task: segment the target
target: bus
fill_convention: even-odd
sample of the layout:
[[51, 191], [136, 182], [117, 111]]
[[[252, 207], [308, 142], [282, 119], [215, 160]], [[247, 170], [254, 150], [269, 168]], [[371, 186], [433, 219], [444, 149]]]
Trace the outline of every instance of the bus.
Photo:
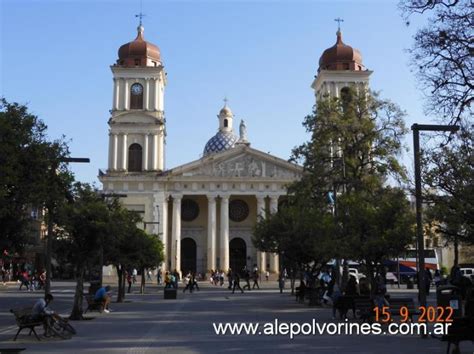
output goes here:
[[[409, 249], [397, 259], [392, 259], [384, 263], [388, 266], [390, 272], [392, 272], [396, 275], [398, 272], [398, 268], [400, 271], [400, 277], [404, 279], [408, 277], [412, 277], [416, 276], [418, 260], [417, 255], [417, 250], [413, 248]], [[434, 249], [425, 249], [424, 253], [425, 265], [425, 269], [428, 269], [432, 272], [439, 270], [439, 262], [437, 254]]]

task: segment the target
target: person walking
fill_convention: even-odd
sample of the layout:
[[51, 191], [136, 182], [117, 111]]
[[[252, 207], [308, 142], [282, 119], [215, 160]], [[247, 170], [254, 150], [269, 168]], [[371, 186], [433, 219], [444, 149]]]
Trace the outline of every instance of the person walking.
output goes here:
[[250, 272], [247, 270], [245, 270], [244, 273], [244, 278], [246, 282], [246, 283], [243, 288], [244, 289], [246, 289], [251, 290], [250, 283]]
[[243, 293], [244, 293], [243, 289], [240, 286], [240, 277], [238, 273], [236, 271], [233, 276], [233, 283], [232, 294], [234, 294], [236, 288], [240, 290], [242, 294]]
[[258, 290], [259, 288], [260, 290], [258, 282], [259, 279], [258, 270], [254, 270], [253, 275], [253, 284], [252, 289], [255, 289], [256, 286]]
[[132, 281], [132, 277], [130, 273], [131, 272], [126, 272], [126, 276], [128, 284], [128, 291], [126, 292], [131, 293]]
[[132, 279], [133, 283], [136, 283], [137, 279], [138, 272], [136, 268], [134, 268], [132, 272]]
[[197, 281], [196, 276], [197, 275], [193, 272], [191, 277], [192, 281], [191, 291], [194, 290], [195, 287], [197, 291], [200, 291]]
[[279, 285], [280, 293], [283, 293], [283, 291], [285, 284], [285, 280], [284, 276], [280, 274], [278, 281]]
[[228, 288], [229, 290], [232, 289], [233, 275], [232, 269], [230, 267], [227, 274], [227, 276], [229, 284]]

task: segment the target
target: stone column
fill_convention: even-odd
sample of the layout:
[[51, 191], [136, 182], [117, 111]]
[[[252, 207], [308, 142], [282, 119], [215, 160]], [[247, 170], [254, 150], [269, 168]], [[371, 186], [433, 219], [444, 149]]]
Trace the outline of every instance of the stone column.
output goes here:
[[158, 136], [155, 132], [152, 136], [153, 141], [152, 148], [152, 170], [156, 171], [158, 168]]
[[123, 92], [124, 100], [124, 108], [125, 110], [129, 110], [130, 104], [130, 96], [129, 87], [129, 83], [127, 79], [124, 79], [124, 94]]
[[118, 105], [119, 87], [119, 79], [115, 78], [113, 78], [114, 90], [113, 95], [112, 110], [118, 110]]
[[143, 155], [143, 159], [142, 163], [143, 171], [147, 171], [148, 169], [148, 159], [149, 153], [148, 155], [149, 149], [149, 135], [150, 134], [146, 133], [144, 135], [144, 144]]
[[159, 170], [163, 171], [164, 169], [164, 129], [162, 125], [158, 138], [158, 145], [156, 153], [157, 155], [157, 170]]
[[113, 147], [114, 141], [114, 134], [110, 132], [109, 133], [109, 140], [108, 159], [108, 170], [112, 170], [113, 166], [113, 157], [114, 145]]
[[214, 195], [207, 195], [208, 201], [208, 218], [207, 251], [207, 269], [208, 271], [212, 270], [216, 270], [216, 200]]
[[147, 78], [145, 79], [144, 96], [144, 108], [145, 110], [149, 110], [149, 98], [150, 94], [149, 85], [149, 78]]
[[182, 195], [173, 195], [173, 203], [172, 228], [171, 263], [171, 271], [177, 270], [179, 273], [181, 272], [180, 267], [181, 260], [180, 256], [181, 244], [181, 203]]
[[[256, 197], [257, 199], [257, 217], [261, 217], [265, 218], [266, 217], [265, 210], [265, 198], [266, 197], [257, 195]], [[260, 272], [265, 272], [266, 270], [266, 253], [264, 252], [257, 251], [257, 262]]]
[[[269, 254], [270, 272], [275, 273], [279, 273], [279, 255], [275, 253]], [[275, 196], [270, 196], [270, 213], [273, 214], [277, 212], [278, 210], [278, 200], [279, 196], [277, 195], [273, 195]]]
[[123, 133], [122, 138], [122, 154], [123, 152], [122, 159], [122, 169], [126, 171], [128, 166], [127, 167], [128, 157], [128, 151], [127, 134], [125, 133]]
[[163, 249], [164, 259], [162, 267], [163, 272], [168, 270], [168, 259], [169, 259], [167, 250], [168, 246], [167, 242], [168, 240], [168, 199], [169, 197], [165, 195], [164, 199], [158, 204], [159, 208], [159, 218], [160, 226], [158, 233], [162, 232], [161, 233], [160, 238], [163, 244]]
[[159, 79], [158, 77], [154, 79], [154, 109], [155, 111], [159, 110]]
[[114, 133], [113, 136], [113, 149], [111, 153], [112, 155], [112, 170], [117, 170], [118, 168], [118, 134]]
[[220, 268], [225, 272], [227, 272], [229, 268], [229, 195], [221, 195], [220, 216], [220, 234], [221, 232], [220, 239]]

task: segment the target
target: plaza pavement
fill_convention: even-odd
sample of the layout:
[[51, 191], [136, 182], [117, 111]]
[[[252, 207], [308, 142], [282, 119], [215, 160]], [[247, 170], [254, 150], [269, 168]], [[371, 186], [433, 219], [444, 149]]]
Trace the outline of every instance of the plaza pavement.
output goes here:
[[[333, 321], [331, 310], [327, 308], [313, 307], [296, 303], [287, 290], [281, 295], [277, 289], [275, 282], [264, 283], [261, 290], [231, 294], [226, 288], [216, 287], [201, 282], [201, 291], [183, 294], [179, 289], [177, 300], [164, 300], [162, 287], [149, 286], [145, 295], [139, 295], [135, 286], [133, 294], [127, 294], [126, 303], [111, 303], [111, 314], [87, 313], [93, 320], [72, 322], [78, 333], [71, 340], [64, 340], [44, 338], [39, 343], [33, 336], [29, 337], [24, 329], [16, 342], [12, 341], [16, 328], [13, 315], [8, 312], [10, 308], [32, 305], [42, 292], [20, 292], [16, 284], [9, 285], [7, 290], [0, 291], [0, 348], [26, 347], [25, 353], [217, 353], [221, 352], [238, 353], [317, 353], [327, 354], [344, 353], [402, 353], [433, 354], [446, 353], [446, 344], [432, 338], [423, 339], [417, 336], [365, 336], [347, 335], [333, 336], [327, 335], [301, 336], [291, 339], [287, 336], [244, 335], [236, 336], [219, 336], [215, 334], [212, 322], [273, 322], [276, 318], [281, 322], [311, 322], [314, 317], [320, 323]], [[66, 315], [71, 307], [74, 288], [73, 282], [53, 283], [54, 302], [52, 306], [57, 312]], [[474, 344], [464, 341], [461, 346], [463, 353], [474, 353]], [[415, 296], [414, 291], [389, 289], [394, 295]], [[38, 327], [39, 334], [44, 331]], [[430, 300], [435, 301], [432, 294]]]

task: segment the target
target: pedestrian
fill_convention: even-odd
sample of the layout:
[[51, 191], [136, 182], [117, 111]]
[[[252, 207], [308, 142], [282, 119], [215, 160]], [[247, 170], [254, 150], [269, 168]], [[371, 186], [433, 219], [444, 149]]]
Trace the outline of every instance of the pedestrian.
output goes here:
[[253, 275], [253, 284], [252, 289], [255, 289], [256, 286], [258, 290], [259, 288], [260, 290], [258, 282], [259, 279], [258, 270], [254, 270]]
[[184, 294], [188, 288], [191, 294], [193, 290], [193, 285], [192, 278], [189, 272], [184, 278], [183, 280], [186, 284], [185, 289], [184, 287], [183, 292]]
[[27, 271], [23, 271], [25, 272], [21, 272], [19, 276], [20, 276], [20, 285], [19, 290], [22, 290], [22, 287], [25, 286], [27, 291], [29, 290], [29, 285], [30, 287], [29, 280], [29, 276]]
[[147, 272], [147, 279], [148, 281], [152, 281], [151, 274], [152, 276], [152, 272], [153, 271], [149, 270]]
[[170, 273], [167, 271], [165, 274], [164, 282], [165, 284], [165, 288], [171, 288], [171, 286], [172, 286]]
[[283, 291], [285, 284], [285, 279], [283, 275], [280, 275], [279, 278], [278, 282], [279, 284], [280, 293], [283, 293]]
[[229, 284], [228, 288], [229, 290], [232, 289], [233, 275], [232, 269], [230, 267], [227, 274], [227, 276]]
[[266, 281], [270, 280], [269, 279], [269, 273], [268, 269], [265, 273]]
[[137, 280], [137, 278], [138, 272], [136, 268], [134, 268], [132, 272], [132, 276], [133, 284], [135, 284]]
[[232, 293], [234, 294], [236, 288], [240, 290], [242, 294], [243, 293], [244, 293], [243, 289], [240, 286], [240, 277], [236, 271], [233, 276], [233, 284]]
[[192, 285], [191, 289], [192, 291], [195, 287], [197, 291], [200, 291], [197, 281], [197, 279], [195, 274], [193, 271], [192, 278]]
[[438, 269], [435, 271], [434, 278], [433, 278], [436, 288], [438, 288], [441, 282], [441, 275], [439, 270]]
[[161, 277], [161, 268], [158, 268], [157, 273], [157, 284], [160, 285], [161, 285], [162, 280]]
[[244, 273], [244, 278], [246, 282], [246, 283], [243, 288], [244, 289], [246, 289], [251, 290], [250, 283], [250, 272], [247, 270], [245, 270]]
[[128, 291], [126, 292], [131, 293], [132, 281], [132, 277], [130, 273], [126, 271], [126, 277], [128, 284]]

